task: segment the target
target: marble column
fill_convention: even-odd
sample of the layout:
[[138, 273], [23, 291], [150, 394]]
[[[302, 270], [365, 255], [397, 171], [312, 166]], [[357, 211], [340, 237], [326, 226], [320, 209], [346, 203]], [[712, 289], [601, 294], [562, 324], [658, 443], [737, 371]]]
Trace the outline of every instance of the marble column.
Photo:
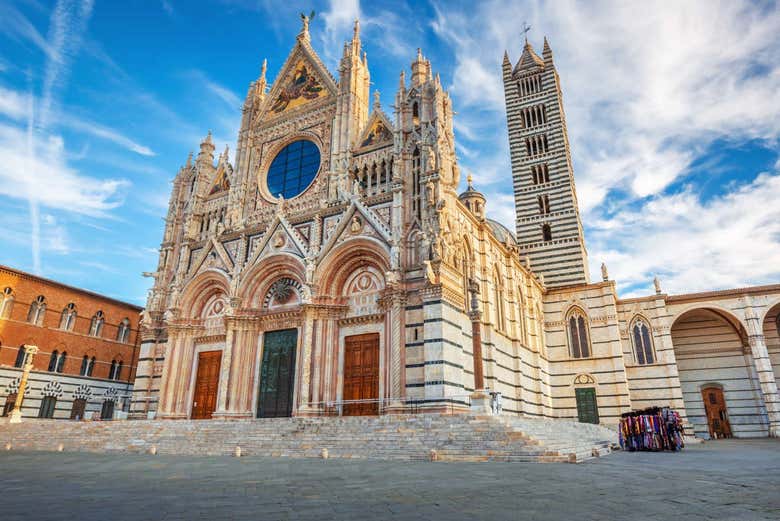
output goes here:
[[403, 370], [405, 342], [404, 333], [404, 320], [405, 316], [404, 309], [406, 299], [404, 290], [392, 288], [385, 295], [383, 305], [388, 315], [388, 325], [389, 329], [387, 354], [389, 381], [387, 387], [386, 396], [391, 399], [386, 412], [402, 411], [404, 407]]
[[165, 357], [161, 377], [158, 408], [158, 415], [162, 418], [167, 417], [171, 410], [172, 404], [172, 394], [174, 387], [176, 368], [174, 365], [174, 360], [176, 353], [176, 348], [180, 337], [178, 329], [169, 327]]
[[300, 382], [298, 387], [297, 414], [308, 414], [314, 412], [310, 405], [311, 397], [311, 365], [313, 346], [314, 316], [314, 311], [310, 305], [302, 305], [302, 311], [301, 344]]
[[235, 334], [235, 322], [232, 316], [225, 316], [225, 323], [226, 327], [225, 340], [222, 355], [220, 368], [219, 389], [214, 417], [224, 416], [228, 411], [228, 399], [230, 387], [235, 386], [235, 378], [232, 370], [233, 346]]
[[749, 336], [749, 343], [765, 406], [769, 423], [769, 437], [780, 437], [780, 399], [778, 395], [778, 390], [766, 343], [763, 334], [755, 334]]

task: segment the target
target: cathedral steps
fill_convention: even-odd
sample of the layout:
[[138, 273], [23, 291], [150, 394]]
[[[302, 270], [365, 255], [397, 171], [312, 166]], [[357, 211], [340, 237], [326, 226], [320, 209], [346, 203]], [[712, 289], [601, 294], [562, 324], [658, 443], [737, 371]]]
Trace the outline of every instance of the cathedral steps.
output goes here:
[[148, 452], [154, 447], [160, 454], [229, 455], [239, 446], [243, 455], [275, 457], [322, 457], [325, 450], [329, 458], [405, 460], [472, 461], [578, 462], [609, 452], [612, 431], [600, 427], [560, 420], [427, 414], [411, 416], [285, 418], [254, 420], [147, 420], [103, 422], [79, 422], [27, 419], [21, 424], [0, 423], [0, 448], [10, 443], [12, 450], [57, 450], [60, 443], [66, 451], [105, 452], [109, 451]]

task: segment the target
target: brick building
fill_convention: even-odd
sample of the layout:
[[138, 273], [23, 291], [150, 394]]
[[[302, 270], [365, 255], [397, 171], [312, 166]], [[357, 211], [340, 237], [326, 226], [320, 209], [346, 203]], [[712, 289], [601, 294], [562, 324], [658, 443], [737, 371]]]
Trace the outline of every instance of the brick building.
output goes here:
[[104, 418], [114, 417], [114, 412], [125, 408], [132, 390], [139, 350], [137, 330], [141, 308], [133, 305], [0, 265], [0, 404], [4, 416], [9, 413], [15, 401], [23, 359], [21, 345], [30, 344], [40, 347], [35, 356], [22, 411], [28, 417], [80, 418], [98, 412]]

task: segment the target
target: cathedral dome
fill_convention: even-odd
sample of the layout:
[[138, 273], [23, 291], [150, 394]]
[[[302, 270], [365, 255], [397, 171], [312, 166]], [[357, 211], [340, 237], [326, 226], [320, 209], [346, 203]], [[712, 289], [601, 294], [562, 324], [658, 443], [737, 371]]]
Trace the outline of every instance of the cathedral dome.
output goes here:
[[490, 219], [486, 219], [487, 223], [490, 225], [491, 229], [498, 240], [503, 243], [507, 243], [508, 242], [516, 247], [518, 244], [514, 234], [506, 227], [500, 223], [494, 220]]

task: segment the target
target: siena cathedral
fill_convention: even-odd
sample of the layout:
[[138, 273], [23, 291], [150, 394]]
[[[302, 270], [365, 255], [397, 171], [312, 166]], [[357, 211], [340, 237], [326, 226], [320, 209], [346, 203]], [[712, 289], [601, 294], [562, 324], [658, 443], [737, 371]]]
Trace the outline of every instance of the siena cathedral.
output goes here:
[[780, 375], [780, 284], [673, 296], [665, 294], [656, 278], [654, 295], [622, 299], [603, 264], [600, 280], [590, 281], [586, 246], [578, 206], [558, 72], [546, 38], [540, 56], [527, 41], [516, 63], [505, 53], [502, 67], [516, 211], [515, 233], [486, 217], [486, 199], [467, 178], [463, 193], [455, 146], [452, 100], [428, 60], [418, 51], [409, 73], [401, 72], [391, 116], [382, 109], [377, 92], [370, 93], [370, 75], [357, 21], [334, 76], [312, 48], [306, 17], [301, 32], [275, 80], [268, 85], [265, 66], [246, 94], [233, 165], [226, 150], [217, 157], [210, 133], [175, 176], [154, 283], [142, 321], [142, 346], [132, 406], [134, 416], [174, 419], [241, 418], [477, 411], [571, 419], [615, 426], [622, 413], [654, 406], [673, 407], [683, 416], [688, 433], [704, 437], [780, 435], [780, 401], [776, 384]]

